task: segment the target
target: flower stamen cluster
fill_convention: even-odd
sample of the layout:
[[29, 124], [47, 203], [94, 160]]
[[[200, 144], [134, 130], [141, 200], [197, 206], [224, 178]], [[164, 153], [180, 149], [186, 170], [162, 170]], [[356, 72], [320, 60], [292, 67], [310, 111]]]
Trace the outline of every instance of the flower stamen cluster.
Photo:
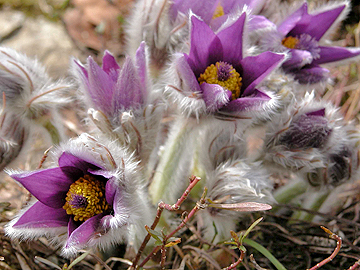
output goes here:
[[290, 49], [293, 49], [297, 47], [295, 46], [299, 43], [299, 39], [298, 38], [291, 36], [289, 36], [282, 39], [282, 45]]
[[225, 15], [225, 13], [223, 7], [222, 8], [221, 4], [217, 4], [219, 5], [217, 6], [212, 18], [213, 19], [215, 19]]
[[103, 213], [109, 209], [109, 206], [106, 201], [105, 194], [105, 186], [103, 182], [90, 175], [84, 175], [84, 177], [81, 177], [71, 185], [67, 194], [66, 198], [66, 202], [63, 207], [68, 215], [73, 215], [75, 221], [85, 221], [90, 218], [98, 214]]
[[206, 68], [206, 70], [199, 76], [198, 80], [200, 85], [205, 82], [209, 84], [217, 84], [223, 87], [232, 92], [232, 101], [240, 97], [241, 88], [242, 84], [242, 78], [233, 66], [225, 62], [220, 61], [215, 63], [217, 64], [212, 64]]

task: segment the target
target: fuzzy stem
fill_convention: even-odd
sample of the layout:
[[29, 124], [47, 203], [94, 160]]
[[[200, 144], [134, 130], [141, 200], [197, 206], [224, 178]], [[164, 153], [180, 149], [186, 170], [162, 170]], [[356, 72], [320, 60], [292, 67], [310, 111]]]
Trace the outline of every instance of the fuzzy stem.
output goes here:
[[52, 124], [50, 120], [48, 120], [43, 123], [43, 127], [48, 131], [52, 140], [52, 143], [57, 145], [59, 144], [61, 140], [61, 136], [60, 133], [56, 127]]
[[[194, 129], [197, 130], [192, 123], [192, 120], [180, 119], [174, 123], [172, 127], [164, 147], [165, 150], [160, 157], [158, 165], [152, 181], [149, 187], [149, 191], [153, 204], [157, 204], [160, 200], [167, 201], [174, 201], [177, 197], [178, 188], [185, 187], [183, 179], [192, 173], [188, 169], [190, 166], [192, 158], [192, 150], [189, 146], [194, 135]], [[189, 150], [189, 154], [185, 152]]]
[[[317, 191], [315, 192], [310, 192], [310, 194], [306, 196], [306, 199], [303, 204], [302, 207], [310, 210], [317, 211], [319, 210], [321, 206], [329, 195], [331, 191]], [[293, 212], [292, 219], [296, 220], [300, 219], [301, 220], [308, 221], [312, 221], [313, 217], [315, 216], [311, 213], [299, 211]]]
[[279, 270], [286, 270], [286, 269], [271, 253], [264, 247], [258, 243], [250, 239], [246, 238], [244, 240], [243, 238], [243, 243], [244, 243], [252, 247], [261, 253], [268, 259], [269, 259], [274, 266]]
[[307, 189], [307, 185], [303, 180], [298, 177], [296, 177], [293, 179], [285, 185], [277, 189], [275, 193], [274, 192], [274, 197], [277, 202], [283, 204], [287, 203], [296, 197], [304, 193]]

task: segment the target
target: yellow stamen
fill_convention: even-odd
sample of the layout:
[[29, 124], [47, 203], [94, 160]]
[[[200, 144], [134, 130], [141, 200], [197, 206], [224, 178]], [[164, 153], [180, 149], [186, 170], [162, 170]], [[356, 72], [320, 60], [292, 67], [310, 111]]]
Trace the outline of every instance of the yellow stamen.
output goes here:
[[105, 184], [101, 181], [90, 175], [86, 175], [80, 178], [71, 185], [67, 194], [66, 198], [66, 202], [63, 207], [66, 211], [68, 215], [73, 215], [74, 221], [85, 221], [90, 218], [96, 215], [104, 212], [110, 208], [106, 201], [105, 194]]
[[294, 49], [297, 44], [298, 44], [299, 40], [299, 39], [295, 37], [289, 36], [290, 37], [285, 37], [282, 41], [282, 45], [290, 49]]
[[220, 17], [224, 15], [224, 11], [223, 8], [220, 3], [219, 3], [213, 15], [212, 19], [214, 19]]
[[[216, 62], [216, 65], [212, 64], [206, 68], [205, 72], [200, 75], [198, 79], [200, 85], [205, 82], [211, 84], [217, 84], [223, 87], [232, 92], [232, 100], [236, 99], [240, 97], [240, 92], [242, 84], [242, 78], [241, 78], [239, 73], [230, 65], [224, 62]], [[228, 65], [228, 78], [225, 80], [221, 80], [218, 75], [219, 67], [220, 69], [221, 65]]]

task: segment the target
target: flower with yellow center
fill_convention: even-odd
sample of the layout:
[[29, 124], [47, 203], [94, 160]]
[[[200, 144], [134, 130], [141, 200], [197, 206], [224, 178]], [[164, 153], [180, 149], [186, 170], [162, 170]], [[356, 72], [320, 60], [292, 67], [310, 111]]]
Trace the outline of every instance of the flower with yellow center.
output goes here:
[[290, 49], [294, 49], [299, 42], [299, 39], [295, 37], [289, 36], [290, 37], [285, 37], [282, 41], [282, 45]]
[[232, 92], [232, 101], [240, 97], [241, 88], [242, 84], [242, 79], [240, 75], [233, 66], [225, 62], [220, 61], [207, 67], [205, 71], [199, 76], [198, 80], [200, 85], [205, 82], [209, 84], [217, 84], [223, 87]]
[[85, 221], [90, 218], [98, 214], [100, 214], [108, 210], [109, 206], [106, 201], [105, 194], [105, 184], [101, 181], [90, 175], [86, 175], [80, 178], [71, 185], [67, 194], [66, 198], [66, 202], [63, 207], [68, 215], [74, 215], [73, 219], [76, 221]]

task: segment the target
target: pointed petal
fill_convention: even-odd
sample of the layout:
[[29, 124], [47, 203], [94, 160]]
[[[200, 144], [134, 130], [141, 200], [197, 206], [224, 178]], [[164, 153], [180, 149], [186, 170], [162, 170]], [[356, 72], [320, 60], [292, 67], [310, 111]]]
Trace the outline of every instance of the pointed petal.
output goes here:
[[95, 106], [106, 114], [111, 116], [111, 106], [109, 106], [109, 100], [111, 100], [113, 92], [114, 82], [105, 71], [100, 68], [90, 56], [88, 60], [89, 75], [88, 73], [89, 81], [89, 85], [88, 92]]
[[215, 34], [205, 22], [200, 20], [193, 15], [191, 18], [192, 27], [191, 28], [191, 43], [189, 57], [190, 60], [189, 63], [196, 76], [199, 76], [207, 67], [210, 63], [209, 54], [209, 49], [212, 45], [214, 39], [217, 38]]
[[309, 64], [312, 62], [313, 58], [311, 53], [307, 51], [303, 50], [291, 49], [290, 51], [291, 55], [290, 59], [286, 60], [282, 65], [283, 68], [285, 69], [289, 69], [300, 68], [307, 64]]
[[278, 27], [278, 31], [285, 36], [294, 28], [297, 23], [304, 15], [305, 14], [307, 14], [307, 3], [305, 2], [300, 8], [286, 18]]
[[105, 215], [101, 214], [92, 217], [87, 220], [74, 230], [73, 230], [66, 243], [65, 248], [66, 249], [70, 248], [70, 249], [75, 247], [79, 248], [86, 245], [90, 238], [95, 235], [97, 229], [98, 229], [100, 222], [101, 218]]
[[266, 103], [271, 99], [269, 96], [262, 92], [256, 89], [255, 88], [252, 95], [239, 98], [235, 100], [230, 101], [227, 106], [223, 107], [221, 111], [232, 112], [243, 112], [255, 110], [255, 111]]
[[258, 84], [277, 67], [281, 64], [284, 59], [284, 54], [278, 54], [270, 52], [264, 52], [259, 55], [245, 58], [241, 61], [241, 70], [240, 74], [242, 77], [243, 86], [242, 84], [243, 97], [244, 96], [252, 95], [251, 94], [257, 84]]
[[[72, 167], [80, 171], [82, 175], [79, 176], [81, 176], [87, 173], [90, 169], [92, 170], [105, 169], [100, 166], [100, 165], [91, 163], [94, 161], [86, 160], [85, 158], [81, 158], [73, 155], [72, 154], [67, 152], [63, 152], [58, 161], [59, 166], [60, 168], [65, 167]], [[72, 179], [77, 179], [77, 175], [73, 175]], [[79, 171], [78, 174], [80, 174]]]
[[205, 23], [209, 24], [213, 16], [217, 6], [218, 0], [207, 0], [206, 4], [203, 4], [205, 3], [201, 1], [187, 0], [175, 0], [171, 6], [170, 11], [170, 15], [173, 21], [174, 20], [175, 20], [179, 12], [184, 13], [182, 14], [188, 15], [189, 10], [191, 10], [196, 15], [201, 17], [201, 18]]
[[103, 57], [102, 61], [103, 61], [102, 67], [104, 71], [108, 74], [114, 71], [115, 70], [119, 70], [120, 68], [116, 61], [116, 60], [112, 54], [108, 51], [106, 50]]
[[246, 18], [246, 13], [244, 12], [233, 24], [220, 31], [217, 35], [221, 42], [223, 49], [223, 57], [222, 61], [230, 63], [236, 66], [242, 58], [243, 43], [244, 25]]
[[314, 15], [306, 14], [299, 20], [294, 28], [290, 31], [290, 35], [294, 36], [298, 36], [304, 33], [314, 37], [318, 42], [322, 37], [332, 25], [339, 16], [344, 9], [345, 9], [346, 5], [340, 5], [339, 7], [320, 13]]
[[189, 62], [188, 56], [185, 54], [176, 58], [175, 63], [176, 69], [181, 80], [183, 85], [184, 91], [189, 92], [200, 92], [202, 91], [195, 75], [188, 62]]
[[358, 56], [360, 55], [360, 48], [351, 48], [337, 47], [333, 47], [319, 46], [320, 50], [320, 56], [319, 58], [314, 60], [313, 63], [314, 64], [318, 65], [319, 64], [329, 63], [338, 61], [353, 57]]
[[61, 208], [56, 209], [49, 207], [45, 205], [40, 202], [37, 202], [27, 210], [19, 219], [13, 226], [17, 228], [40, 228], [59, 227], [63, 227], [67, 226], [69, 219], [69, 215], [67, 215], [65, 210]]
[[147, 62], [145, 49], [146, 45], [145, 42], [142, 42], [136, 52], [135, 60], [138, 73], [142, 87], [142, 92], [144, 97], [147, 93], [146, 91], [147, 89]]
[[328, 78], [329, 70], [316, 65], [315, 66], [311, 65], [312, 66], [306, 66], [303, 68], [299, 70], [295, 70], [291, 73], [293, 73], [296, 80], [301, 84], [313, 84], [318, 83], [327, 79]]
[[114, 115], [120, 111], [127, 110], [131, 108], [136, 108], [142, 105], [144, 101], [143, 93], [142, 90], [142, 86], [136, 69], [130, 57], [127, 57], [121, 71], [120, 75], [116, 84], [112, 99], [111, 98], [113, 110]]
[[74, 62], [82, 73], [87, 80], [88, 78], [88, 72], [85, 68], [81, 63], [81, 62], [74, 59]]
[[75, 222], [72, 217], [70, 219], [69, 217], [68, 228], [68, 236], [72, 234], [72, 233], [78, 226]]
[[217, 84], [214, 84], [202, 83], [200, 87], [202, 88], [203, 92], [203, 93], [202, 97], [206, 105], [208, 113], [209, 112], [214, 112], [218, 110], [230, 101], [231, 95], [232, 93], [224, 88]]
[[61, 168], [57, 167], [43, 170], [10, 175], [13, 178], [19, 182], [33, 195], [41, 202], [49, 207], [56, 208], [61, 208], [65, 203], [66, 193], [68, 192], [70, 185], [78, 178], [69, 177], [79, 172], [72, 167], [65, 167]]
[[105, 188], [105, 194], [107, 203], [112, 206], [114, 202], [114, 198], [118, 188], [113, 179], [109, 179], [106, 183]]
[[251, 15], [248, 25], [248, 31], [253, 31], [266, 28], [271, 28], [276, 29], [276, 25], [263, 16], [257, 15], [253, 15], [252, 17]]

